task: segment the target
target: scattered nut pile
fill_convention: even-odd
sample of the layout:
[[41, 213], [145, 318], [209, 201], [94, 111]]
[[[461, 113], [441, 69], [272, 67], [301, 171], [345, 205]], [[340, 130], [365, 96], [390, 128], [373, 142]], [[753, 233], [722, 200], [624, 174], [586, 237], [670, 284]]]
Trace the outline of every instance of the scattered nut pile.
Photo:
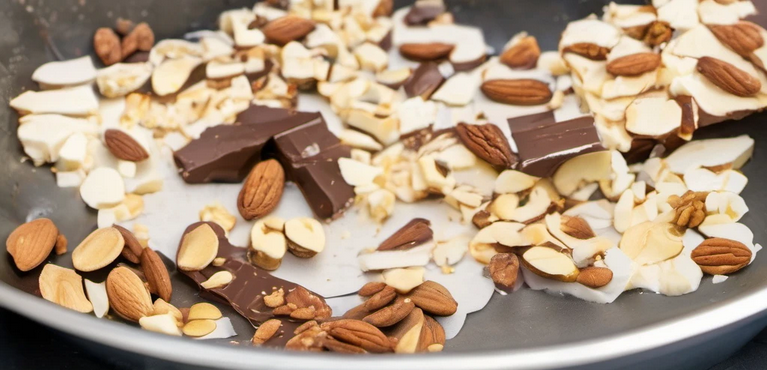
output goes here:
[[[766, 30], [743, 19], [756, 12], [751, 1], [695, 0], [656, 0], [645, 6], [608, 4], [601, 19], [594, 15], [570, 23], [561, 35], [559, 50], [542, 52], [534, 36], [519, 33], [493, 58], [478, 28], [456, 24], [442, 0], [417, 0], [412, 7], [393, 11], [391, 0], [260, 1], [254, 7], [227, 11], [219, 16], [219, 29], [191, 32], [182, 39], [155, 40], [150, 25], [120, 19], [115, 27], [96, 30], [93, 49], [105, 67], [97, 69], [89, 56], [43, 64], [31, 75], [42, 90], [24, 92], [9, 102], [20, 114], [17, 135], [34, 166], [50, 164], [59, 187], [77, 187], [83, 201], [98, 212], [98, 227], [71, 252], [72, 270], [47, 261], [67, 253], [67, 239], [48, 218], [23, 223], [7, 238], [6, 247], [19, 271], [38, 277], [41, 297], [68, 308], [102, 317], [112, 313], [149, 331], [200, 338], [228, 338], [238, 334], [216, 306], [203, 302], [181, 309], [172, 305], [171, 271], [156, 249], [175, 251], [176, 270], [258, 327], [251, 343], [297, 350], [351, 353], [406, 353], [439, 351], [456, 331], [452, 320], [482, 308], [459, 310], [460, 282], [440, 283], [427, 278], [432, 264], [444, 275], [459, 274], [466, 253], [479, 263], [500, 293], [507, 294], [524, 285], [602, 303], [612, 303], [622, 292], [639, 288], [674, 297], [697, 290], [705, 272], [720, 282], [750, 264], [761, 248], [741, 219], [749, 209], [740, 194], [749, 180], [739, 170], [751, 157], [755, 141], [747, 136], [691, 141], [697, 128], [759, 112], [767, 106]], [[288, 255], [315, 260], [340, 253], [330, 240], [343, 233], [324, 223], [344, 216], [352, 206], [378, 226], [386, 225], [404, 204], [441, 202], [459, 214], [455, 227], [473, 227], [471, 237], [442, 238], [433, 223], [437, 215], [412, 218], [375, 248], [357, 249], [358, 277], [367, 283], [353, 296], [325, 298], [301, 285], [311, 281], [286, 281], [271, 274], [286, 269]], [[188, 226], [177, 246], [150, 247], [149, 227], [134, 222], [131, 230], [118, 224], [143, 217], [146, 194], [160, 192], [166, 180], [161, 171], [171, 160], [186, 184], [243, 182], [238, 194], [221, 203], [213, 199], [199, 211], [199, 222]], [[314, 215], [282, 218], [274, 214], [292, 181], [300, 190]], [[229, 240], [239, 218], [251, 228], [248, 248], [236, 248]], [[93, 271], [109, 272], [101, 284], [81, 277]], [[320, 113], [297, 112], [307, 106]]]

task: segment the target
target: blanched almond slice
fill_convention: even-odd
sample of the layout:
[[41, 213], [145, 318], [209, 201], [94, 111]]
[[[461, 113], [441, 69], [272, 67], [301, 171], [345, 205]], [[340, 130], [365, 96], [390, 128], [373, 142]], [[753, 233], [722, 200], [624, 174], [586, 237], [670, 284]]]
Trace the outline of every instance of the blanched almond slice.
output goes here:
[[643, 222], [630, 228], [624, 233], [619, 245], [620, 249], [630, 258], [639, 265], [647, 265], [668, 260], [678, 255], [682, 251], [683, 247], [682, 239], [683, 233], [675, 225], [668, 223]]
[[84, 282], [86, 291], [89, 299], [93, 306], [93, 310], [96, 317], [101, 318], [109, 311], [109, 304], [105, 282], [97, 283], [87, 279]]
[[100, 93], [108, 98], [115, 98], [125, 96], [143, 86], [149, 79], [152, 74], [152, 63], [119, 63], [100, 70], [97, 75], [96, 80]]
[[157, 314], [150, 316], [142, 317], [139, 321], [140, 328], [150, 331], [175, 336], [182, 336], [182, 331], [178, 327], [176, 318], [168, 313], [163, 314]]
[[47, 85], [76, 85], [91, 81], [96, 77], [96, 71], [89, 55], [78, 58], [64, 61], [55, 61], [46, 63], [37, 68], [32, 75], [32, 80]]
[[215, 306], [209, 303], [205, 302], [201, 302], [191, 306], [187, 318], [188, 321], [199, 320], [216, 320], [222, 317], [221, 311]]
[[160, 96], [167, 95], [176, 92], [182, 87], [189, 77], [191, 73], [202, 61], [200, 58], [196, 57], [187, 56], [179, 59], [166, 60], [155, 69], [152, 75], [152, 85], [154, 92]]
[[216, 329], [216, 325], [215, 321], [208, 319], [201, 320], [197, 320], [191, 321], [184, 325], [183, 329], [183, 333], [188, 336], [193, 337], [201, 337], [211, 333]]
[[233, 280], [233, 276], [231, 272], [227, 271], [219, 271], [214, 274], [207, 280], [199, 284], [206, 289], [211, 289], [220, 288], [229, 284]]
[[10, 101], [11, 107], [23, 113], [27, 112], [36, 114], [49, 113], [72, 115], [85, 115], [96, 112], [99, 106], [97, 98], [91, 86], [87, 85], [77, 87], [37, 92], [29, 90], [23, 93]]
[[611, 152], [607, 151], [601, 151], [581, 155], [568, 160], [558, 168], [553, 177], [553, 183], [559, 193], [565, 196], [569, 196], [583, 185], [601, 180], [605, 180], [609, 179], [612, 169], [611, 164]]
[[100, 167], [90, 172], [83, 182], [80, 188], [80, 194], [84, 202], [93, 209], [102, 209], [114, 207], [123, 201], [125, 197], [125, 185], [122, 177], [115, 169], [104, 167]]
[[218, 237], [213, 230], [208, 224], [202, 224], [184, 236], [178, 253], [177, 262], [179, 269], [186, 271], [198, 271], [203, 269], [211, 263], [218, 253], [219, 243]]
[[513, 170], [505, 170], [499, 174], [496, 180], [494, 191], [499, 194], [512, 193], [517, 193], [528, 189], [534, 186], [539, 179], [538, 177], [531, 176], [519, 171]]
[[536, 246], [531, 248], [522, 255], [522, 263], [531, 271], [541, 276], [567, 282], [576, 281], [579, 271], [569, 256], [552, 248], [544, 246]]
[[93, 308], [92, 304], [87, 299], [83, 290], [82, 279], [75, 271], [52, 264], [46, 264], [39, 277], [39, 284], [40, 292], [43, 298], [59, 305], [79, 312], [86, 313], [91, 312]]
[[86, 272], [94, 271], [102, 268], [113, 262], [121, 253], [125, 243], [123, 236], [117, 229], [110, 227], [106, 227], [93, 232], [76, 247], [72, 254], [73, 267], [78, 270]]

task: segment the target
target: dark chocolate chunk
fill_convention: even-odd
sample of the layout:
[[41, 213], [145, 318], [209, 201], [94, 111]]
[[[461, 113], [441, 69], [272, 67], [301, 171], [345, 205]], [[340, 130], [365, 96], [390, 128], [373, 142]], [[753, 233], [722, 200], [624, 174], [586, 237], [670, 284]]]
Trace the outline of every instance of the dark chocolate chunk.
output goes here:
[[553, 112], [548, 111], [542, 113], [508, 119], [513, 138], [518, 148], [519, 161], [518, 170], [531, 175], [541, 177], [551, 176], [560, 164], [573, 157], [591, 152], [606, 150], [602, 145], [595, 127], [593, 117], [585, 116], [562, 122], [556, 122]]
[[415, 218], [399, 229], [388, 238], [381, 243], [377, 249], [377, 251], [399, 250], [406, 250], [423, 244], [429, 241], [433, 240], [433, 232], [430, 226], [430, 221], [422, 218]]
[[631, 147], [628, 152], [623, 154], [628, 164], [632, 164], [636, 163], [643, 162], [650, 156], [650, 154], [657, 143], [655, 139], [638, 139], [636, 138], [632, 140]]
[[433, 20], [439, 15], [445, 12], [445, 6], [443, 0], [421, 0], [416, 2], [410, 9], [404, 20], [406, 24], [411, 26], [418, 25], [424, 25]]
[[408, 97], [420, 96], [426, 101], [441, 85], [445, 80], [445, 78], [440, 71], [437, 63], [433, 62], [421, 63], [415, 70], [412, 75], [403, 86]]

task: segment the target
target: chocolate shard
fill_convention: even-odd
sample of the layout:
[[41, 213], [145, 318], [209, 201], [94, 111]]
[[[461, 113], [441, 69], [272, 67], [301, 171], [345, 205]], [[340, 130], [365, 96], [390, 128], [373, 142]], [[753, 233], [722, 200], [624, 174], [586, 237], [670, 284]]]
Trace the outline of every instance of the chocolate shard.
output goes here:
[[420, 0], [415, 2], [415, 3], [410, 9], [404, 20], [406, 24], [411, 26], [424, 25], [433, 20], [439, 15], [445, 12], [446, 9], [443, 0]]
[[582, 154], [598, 151], [607, 150], [602, 145], [595, 127], [593, 117], [586, 116], [556, 123], [552, 110], [541, 113], [508, 119], [513, 138], [518, 147], [519, 163], [517, 169], [532, 176], [545, 177], [552, 176], [558, 166], [569, 159]]
[[433, 240], [433, 232], [430, 226], [430, 221], [422, 218], [415, 218], [402, 227], [379, 245], [376, 251], [407, 250]]
[[403, 86], [408, 97], [420, 96], [426, 101], [441, 85], [446, 80], [439, 68], [438, 64], [434, 62], [426, 62], [420, 64]]

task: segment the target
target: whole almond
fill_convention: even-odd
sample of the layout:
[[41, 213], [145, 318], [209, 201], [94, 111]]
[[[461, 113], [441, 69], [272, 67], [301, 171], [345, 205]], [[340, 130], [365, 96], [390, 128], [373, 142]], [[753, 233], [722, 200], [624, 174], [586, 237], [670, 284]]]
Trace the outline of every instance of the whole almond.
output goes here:
[[399, 50], [400, 54], [406, 58], [418, 61], [429, 61], [446, 58], [454, 48], [455, 45], [436, 42], [431, 43], [405, 43], [400, 46]]
[[378, 310], [364, 317], [363, 321], [378, 327], [387, 327], [397, 323], [403, 319], [415, 308], [415, 304], [411, 299], [400, 296], [395, 299], [393, 303]]
[[457, 310], [458, 304], [447, 289], [439, 283], [427, 280], [410, 292], [408, 296], [413, 302], [417, 306], [428, 313], [440, 316], [448, 316], [454, 314]]
[[171, 301], [172, 287], [168, 270], [160, 257], [155, 251], [150, 248], [146, 248], [140, 256], [141, 267], [148, 283], [150, 292], [156, 295], [166, 301]]
[[148, 152], [134, 139], [128, 134], [118, 129], [109, 129], [104, 132], [104, 139], [107, 147], [112, 154], [119, 159], [134, 162], [142, 161], [148, 158], [149, 156]]
[[369, 352], [376, 353], [383, 353], [392, 351], [391, 343], [384, 333], [375, 326], [360, 320], [344, 319], [326, 322], [321, 324], [320, 329], [327, 331], [332, 337], [338, 340], [364, 349]]
[[506, 289], [513, 288], [517, 280], [519, 269], [519, 259], [514, 253], [496, 253], [491, 259], [488, 268], [491, 278], [496, 285]]
[[546, 103], [552, 99], [552, 93], [547, 84], [538, 80], [532, 79], [497, 79], [485, 81], [481, 86], [481, 90], [487, 97], [496, 102], [513, 105], [537, 105]]
[[368, 297], [373, 295], [384, 289], [387, 285], [382, 282], [368, 282], [358, 291], [358, 295], [365, 297]]
[[459, 123], [456, 127], [456, 132], [464, 145], [473, 153], [490, 164], [490, 165], [506, 169], [511, 167], [517, 163], [518, 158], [512, 151], [508, 142], [500, 128], [493, 124], [474, 125], [463, 123]]
[[596, 235], [586, 220], [581, 217], [577, 216], [562, 216], [560, 228], [562, 232], [577, 239], [589, 239], [595, 237]]
[[271, 21], [262, 28], [262, 31], [268, 40], [273, 43], [283, 46], [289, 42], [303, 38], [315, 28], [315, 23], [312, 21], [298, 16], [288, 15]]
[[648, 52], [646, 53], [638, 53], [624, 56], [611, 61], [606, 66], [607, 71], [612, 74], [618, 76], [637, 76], [655, 70], [660, 66], [661, 58], [659, 54]]
[[610, 51], [610, 49], [591, 43], [576, 43], [569, 46], [565, 47], [563, 51], [564, 53], [571, 52], [592, 60], [606, 60], [607, 55]]
[[752, 254], [751, 250], [742, 243], [734, 240], [719, 238], [710, 238], [705, 240], [697, 247], [692, 251], [691, 256], [694, 262], [699, 265], [702, 271], [708, 274], [715, 275], [724, 275], [733, 273], [741, 269], [750, 263]]
[[764, 40], [757, 25], [747, 21], [742, 21], [731, 25], [710, 25], [709, 28], [719, 41], [740, 55], [745, 57], [749, 56], [752, 52], [764, 45]]
[[6, 241], [6, 248], [8, 253], [13, 257], [16, 267], [22, 271], [29, 271], [40, 265], [50, 254], [56, 244], [59, 233], [58, 229], [50, 219], [45, 218], [41, 218], [23, 224], [17, 227], [8, 237]]
[[73, 250], [72, 257], [73, 267], [78, 270], [86, 272], [95, 271], [109, 265], [119, 257], [124, 247], [124, 240], [120, 232], [116, 228], [108, 227], [95, 230], [87, 237]]
[[138, 240], [132, 232], [119, 225], [113, 225], [112, 227], [118, 230], [123, 237], [124, 241], [124, 247], [121, 253], [121, 257], [125, 258], [131, 262], [136, 264], [140, 263], [140, 257], [144, 249]]
[[602, 287], [606, 285], [611, 281], [613, 277], [613, 273], [610, 269], [602, 267], [588, 267], [582, 270], [581, 270], [576, 280], [576, 282], [594, 289]]
[[380, 291], [371, 296], [368, 300], [364, 302], [364, 308], [369, 311], [377, 310], [383, 307], [393, 301], [397, 296], [396, 290], [390, 286], [386, 286]]
[[433, 239], [433, 232], [430, 226], [430, 221], [422, 218], [415, 218], [399, 229], [388, 238], [381, 243], [376, 251], [406, 250], [422, 244]]
[[515, 44], [503, 52], [500, 57], [500, 61], [510, 67], [516, 69], [531, 69], [535, 67], [541, 52], [535, 36], [528, 36], [521, 39]]
[[121, 51], [121, 45], [119, 37], [111, 28], [102, 27], [98, 29], [94, 35], [93, 43], [95, 52], [104, 64], [108, 66], [119, 62], [123, 59]]
[[113, 269], [109, 274], [106, 280], [106, 288], [110, 306], [117, 314], [126, 319], [131, 321], [136, 322], [142, 317], [151, 315], [153, 311], [153, 306], [150, 294], [143, 282], [130, 268], [120, 266]]
[[714, 84], [720, 88], [734, 95], [745, 97], [752, 96], [759, 92], [761, 88], [761, 83], [757, 78], [727, 62], [711, 57], [701, 57], [697, 63], [697, 71], [699, 72]]
[[258, 163], [251, 171], [244, 183], [238, 197], [237, 203], [238, 209], [243, 218], [250, 220], [260, 217], [269, 213], [276, 207], [279, 202], [283, 192], [285, 177], [284, 171], [279, 163], [274, 158]]
[[81, 277], [74, 270], [62, 267], [49, 263], [44, 266], [38, 279], [41, 296], [45, 299], [64, 307], [83, 313], [88, 313], [92, 311], [93, 307], [90, 301], [86, 298]]

